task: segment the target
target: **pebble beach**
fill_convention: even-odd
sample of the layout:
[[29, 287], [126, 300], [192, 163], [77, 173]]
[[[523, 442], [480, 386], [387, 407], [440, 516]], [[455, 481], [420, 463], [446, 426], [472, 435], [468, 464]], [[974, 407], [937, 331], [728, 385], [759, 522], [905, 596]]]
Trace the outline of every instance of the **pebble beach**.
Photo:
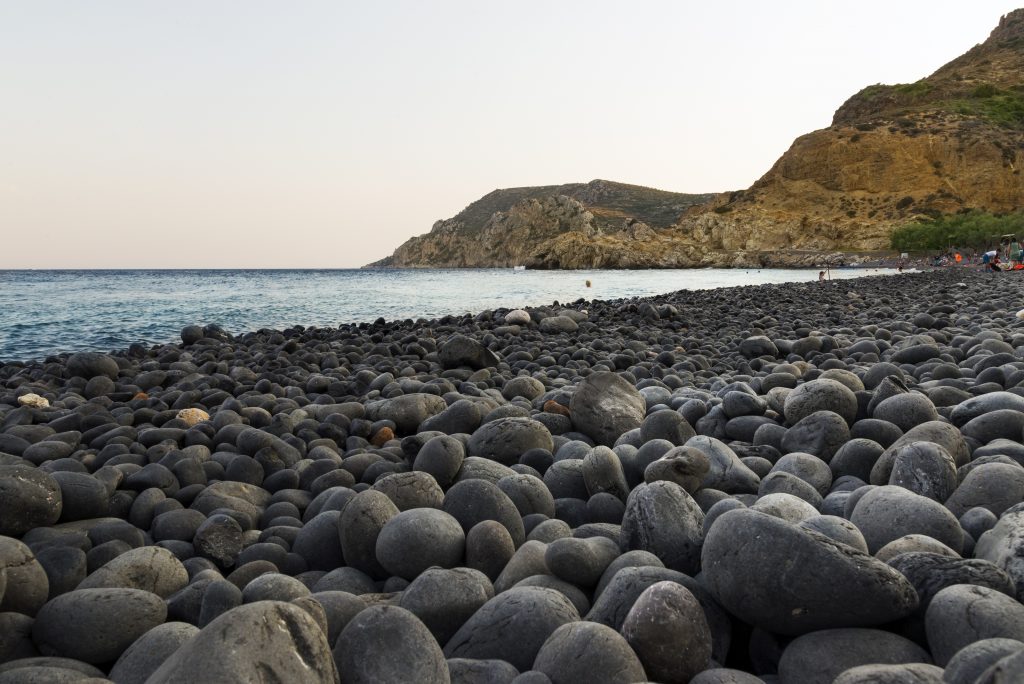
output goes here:
[[665, 684], [1004, 684], [1024, 681], [1024, 318], [1024, 283], [1019, 274], [945, 268], [929, 272], [677, 292], [642, 298], [563, 302], [523, 309], [497, 308], [469, 315], [244, 332], [214, 325], [185, 326], [175, 344], [138, 344], [107, 353], [84, 351], [0, 366], [0, 682], [288, 682], [510, 684], [653, 682]]

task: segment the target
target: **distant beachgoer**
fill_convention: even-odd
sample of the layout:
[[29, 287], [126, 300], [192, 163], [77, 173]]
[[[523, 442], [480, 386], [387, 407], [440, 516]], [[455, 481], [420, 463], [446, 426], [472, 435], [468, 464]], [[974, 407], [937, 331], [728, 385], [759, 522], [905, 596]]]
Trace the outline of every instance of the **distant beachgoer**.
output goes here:
[[999, 255], [997, 250], [991, 250], [983, 255], [983, 263], [988, 270], [999, 272], [1001, 271]]
[[958, 266], [961, 265], [962, 261], [962, 256], [960, 252], [956, 252], [955, 255], [955, 261]]
[[825, 279], [825, 271], [819, 271], [818, 281], [822, 283]]

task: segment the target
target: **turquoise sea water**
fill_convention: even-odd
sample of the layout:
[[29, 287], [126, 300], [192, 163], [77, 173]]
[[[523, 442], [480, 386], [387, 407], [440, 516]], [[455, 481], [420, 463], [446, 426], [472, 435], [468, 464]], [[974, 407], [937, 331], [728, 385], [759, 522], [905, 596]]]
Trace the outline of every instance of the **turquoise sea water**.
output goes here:
[[[510, 269], [421, 270], [240, 270], [0, 271], [0, 361], [40, 359], [59, 352], [122, 349], [135, 342], [152, 343], [175, 341], [184, 325], [217, 323], [231, 333], [295, 325], [328, 326], [378, 319], [434, 318], [448, 314], [475, 313], [485, 309], [572, 302], [577, 299], [612, 299], [659, 294], [682, 289], [703, 289], [755, 284], [816, 280], [817, 270], [756, 269], [541, 271], [514, 271]], [[831, 271], [832, 279], [893, 272], [884, 269], [844, 269]]]

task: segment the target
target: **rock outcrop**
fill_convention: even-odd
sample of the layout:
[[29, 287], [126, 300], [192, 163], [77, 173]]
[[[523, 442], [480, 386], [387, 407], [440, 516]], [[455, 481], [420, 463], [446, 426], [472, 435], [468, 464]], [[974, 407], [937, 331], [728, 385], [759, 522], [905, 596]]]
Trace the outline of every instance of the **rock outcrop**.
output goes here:
[[1024, 177], [1020, 172], [1024, 142], [1024, 9], [1005, 15], [987, 40], [925, 78], [911, 84], [867, 86], [839, 107], [830, 127], [801, 136], [762, 178], [747, 190], [724, 194], [708, 204], [689, 210], [678, 224], [686, 238], [710, 250], [861, 250], [886, 249], [893, 229], [912, 220], [973, 209], [1004, 213], [1024, 208]]
[[545, 266], [544, 260], [538, 260], [535, 255], [544, 246], [562, 236], [571, 236], [587, 242], [634, 245], [655, 240], [658, 230], [670, 227], [686, 209], [711, 199], [712, 195], [688, 195], [595, 179], [588, 183], [495, 190], [469, 206], [453, 218], [436, 222], [429, 233], [411, 239], [399, 247], [392, 255], [368, 267], [509, 267], [518, 265]]

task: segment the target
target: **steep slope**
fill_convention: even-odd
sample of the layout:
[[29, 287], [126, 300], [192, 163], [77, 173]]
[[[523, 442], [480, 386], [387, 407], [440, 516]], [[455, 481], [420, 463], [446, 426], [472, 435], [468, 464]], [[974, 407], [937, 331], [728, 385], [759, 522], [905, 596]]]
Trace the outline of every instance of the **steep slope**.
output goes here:
[[830, 127], [801, 136], [761, 179], [748, 190], [724, 195], [708, 205], [689, 211], [679, 222], [685, 238], [709, 250], [740, 250], [833, 249], [862, 250], [887, 248], [892, 229], [915, 218], [951, 213], [973, 208], [1002, 213], [1024, 207], [1024, 179], [1020, 172], [1024, 142], [1024, 9], [1005, 15], [987, 40], [920, 81], [910, 84], [868, 86], [840, 106]]
[[368, 267], [455, 267], [535, 265], [533, 257], [547, 242], [564, 234], [578, 235], [588, 240], [604, 236], [620, 236], [628, 240], [653, 236], [654, 230], [671, 226], [687, 208], [710, 200], [710, 195], [690, 195], [595, 179], [588, 183], [495, 190], [471, 204], [453, 218], [436, 222], [429, 233], [412, 238], [398, 248], [393, 255]]

